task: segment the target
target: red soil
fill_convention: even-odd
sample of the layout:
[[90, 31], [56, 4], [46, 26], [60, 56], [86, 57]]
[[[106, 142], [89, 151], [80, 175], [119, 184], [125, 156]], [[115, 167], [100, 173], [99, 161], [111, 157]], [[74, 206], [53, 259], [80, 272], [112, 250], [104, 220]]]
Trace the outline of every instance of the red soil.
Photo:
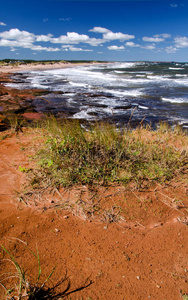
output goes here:
[[[37, 144], [36, 134], [25, 130], [23, 134], [13, 135], [0, 141], [0, 243], [12, 251], [17, 261], [27, 269], [27, 274], [35, 284], [38, 273], [36, 260], [29, 250], [20, 242], [16, 238], [26, 242], [29, 248], [36, 252], [36, 243], [39, 250], [43, 279], [56, 267], [51, 279], [46, 283], [52, 287], [67, 274], [71, 284], [69, 292], [74, 291], [65, 299], [116, 299], [120, 300], [127, 299], [165, 299], [173, 300], [182, 299], [181, 294], [188, 293], [188, 265], [187, 261], [188, 251], [187, 235], [188, 231], [188, 213], [186, 208], [188, 204], [187, 183], [185, 178], [165, 186], [155, 186], [146, 191], [138, 191], [129, 185], [129, 189], [121, 186], [98, 187], [95, 191], [88, 191], [87, 187], [79, 187], [65, 191], [61, 191], [61, 197], [56, 193], [33, 199], [28, 202], [28, 206], [24, 205], [16, 192], [22, 190], [27, 177], [25, 173], [21, 172], [19, 166], [27, 168], [31, 163], [27, 157], [33, 153], [33, 146]], [[86, 204], [92, 197], [101, 207], [102, 214], [91, 213], [91, 209]], [[1, 259], [8, 256], [0, 249], [0, 273], [8, 272], [11, 265]], [[71, 210], [60, 209], [60, 204], [63, 200], [78, 204]], [[57, 289], [60, 293], [64, 290], [68, 281], [64, 281]], [[85, 205], [84, 213], [81, 204]], [[78, 288], [88, 286], [80, 290]], [[118, 220], [119, 215], [123, 218]], [[1, 136], [6, 134], [1, 132]]]

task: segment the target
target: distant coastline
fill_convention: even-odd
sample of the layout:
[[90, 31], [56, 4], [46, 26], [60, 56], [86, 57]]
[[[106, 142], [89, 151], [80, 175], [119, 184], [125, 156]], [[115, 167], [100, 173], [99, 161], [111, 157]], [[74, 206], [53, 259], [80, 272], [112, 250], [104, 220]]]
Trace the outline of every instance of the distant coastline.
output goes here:
[[70, 61], [72, 62], [66, 61], [61, 61], [57, 62], [51, 61], [35, 61], [37, 62], [25, 63], [16, 62], [10, 63], [4, 63], [0, 64], [0, 72], [3, 73], [12, 73], [21, 71], [34, 70], [39, 70], [58, 69], [72, 67], [78, 66], [81, 65], [100, 64], [102, 64], [105, 62], [91, 61]]

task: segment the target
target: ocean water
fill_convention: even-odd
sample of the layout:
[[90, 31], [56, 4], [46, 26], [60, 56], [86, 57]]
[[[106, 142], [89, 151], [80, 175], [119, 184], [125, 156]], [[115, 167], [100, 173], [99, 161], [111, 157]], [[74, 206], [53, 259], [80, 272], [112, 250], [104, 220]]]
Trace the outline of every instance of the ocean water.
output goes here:
[[[138, 123], [142, 121], [153, 124], [161, 120], [176, 124], [178, 123], [188, 128], [188, 63], [165, 62], [114, 62], [112, 63], [95, 65], [71, 67], [62, 69], [56, 69], [15, 73], [13, 76], [14, 82], [8, 85], [17, 88], [35, 88], [49, 90], [49, 94], [42, 97], [38, 97], [34, 102], [36, 109], [40, 112], [50, 112], [58, 116], [78, 119], [95, 120], [108, 119], [123, 124], [129, 121]], [[60, 92], [56, 94], [52, 92]]]

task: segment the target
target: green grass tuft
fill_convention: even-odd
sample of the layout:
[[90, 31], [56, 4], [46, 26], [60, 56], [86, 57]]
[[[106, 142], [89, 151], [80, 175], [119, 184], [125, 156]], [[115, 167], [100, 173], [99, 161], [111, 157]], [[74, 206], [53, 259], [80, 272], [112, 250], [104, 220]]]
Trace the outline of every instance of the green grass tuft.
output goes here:
[[64, 120], [61, 125], [55, 118], [48, 118], [43, 126], [44, 129], [45, 141], [42, 145], [36, 157], [39, 167], [33, 173], [32, 183], [35, 188], [44, 185], [55, 187], [64, 186], [64, 187], [71, 186], [75, 184], [86, 184], [91, 185], [96, 183], [105, 185], [110, 182], [114, 182], [126, 184], [131, 181], [141, 184], [144, 181], [153, 181], [164, 182], [174, 177], [177, 173], [182, 171], [187, 168], [188, 158], [187, 152], [174, 146], [178, 138], [181, 141], [188, 137], [179, 129], [174, 131], [167, 125], [161, 124], [156, 132], [149, 129], [139, 128], [135, 130], [120, 129], [113, 125], [105, 123], [96, 123], [86, 130], [77, 120]]

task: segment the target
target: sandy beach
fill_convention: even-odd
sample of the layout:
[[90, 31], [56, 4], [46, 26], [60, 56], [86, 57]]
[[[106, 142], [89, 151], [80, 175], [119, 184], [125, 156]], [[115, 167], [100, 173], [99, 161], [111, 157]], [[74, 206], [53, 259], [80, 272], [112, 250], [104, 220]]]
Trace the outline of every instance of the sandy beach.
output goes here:
[[67, 63], [60, 62], [56, 63], [48, 64], [43, 63], [31, 64], [22, 64], [18, 66], [10, 66], [12, 65], [5, 66], [1, 66], [0, 64], [0, 72], [3, 73], [10, 73], [19, 72], [30, 70], [42, 70], [55, 69], [59, 69], [64, 68], [73, 67], [81, 65], [99, 64], [101, 63], [96, 62], [98, 63]]

